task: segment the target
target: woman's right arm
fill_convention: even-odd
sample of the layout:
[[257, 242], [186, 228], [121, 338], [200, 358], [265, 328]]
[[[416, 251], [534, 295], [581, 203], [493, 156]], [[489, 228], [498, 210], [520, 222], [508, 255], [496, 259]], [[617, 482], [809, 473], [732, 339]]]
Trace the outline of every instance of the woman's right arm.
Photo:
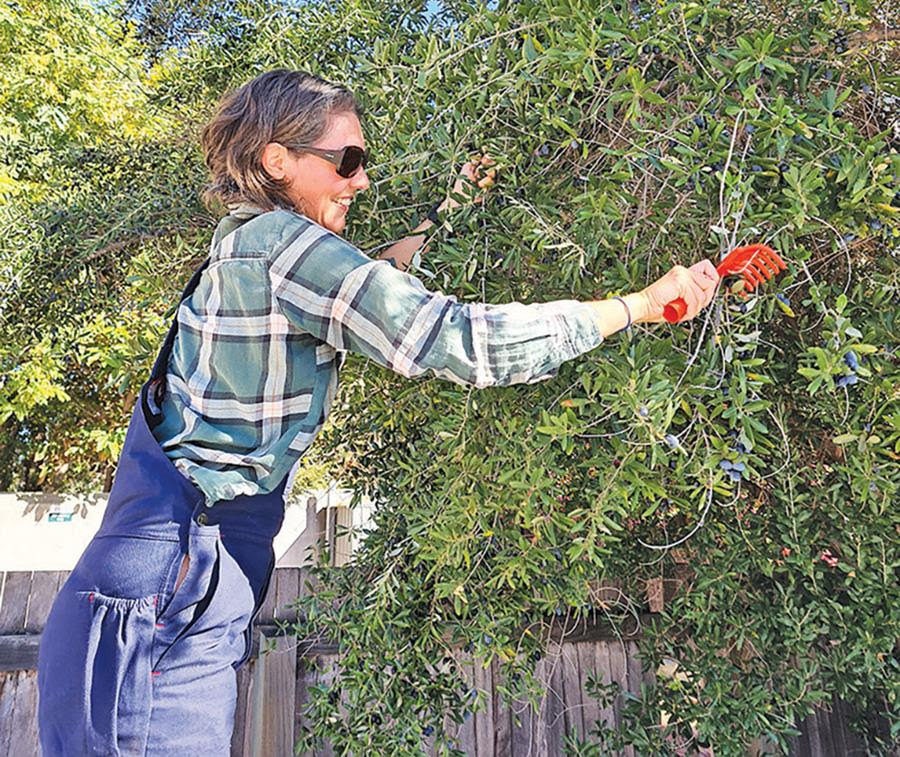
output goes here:
[[[625, 326], [624, 308], [618, 301], [595, 303], [570, 300], [528, 304], [516, 302], [500, 305], [457, 302], [456, 297], [428, 291], [421, 281], [382, 260], [373, 260], [343, 239], [309, 222], [290, 235], [290, 241], [271, 255], [268, 266], [273, 295], [283, 316], [290, 324], [339, 350], [359, 353], [410, 379], [429, 373], [460, 384], [482, 387], [536, 382], [556, 376], [560, 365], [597, 347], [607, 335]], [[632, 314], [634, 319], [649, 320], [653, 315], [653, 285], [635, 297], [641, 315]], [[678, 292], [688, 300], [689, 310], [697, 304], [689, 292]]]
[[714, 266], [706, 259], [688, 268], [676, 266], [644, 290], [621, 297], [627, 306], [614, 299], [591, 301], [597, 315], [598, 326], [604, 337], [625, 328], [629, 312], [633, 323], [658, 323], [664, 321], [663, 310], [666, 304], [678, 298], [684, 299], [687, 304], [687, 310], [683, 320], [689, 320], [709, 304], [715, 295], [720, 278]]

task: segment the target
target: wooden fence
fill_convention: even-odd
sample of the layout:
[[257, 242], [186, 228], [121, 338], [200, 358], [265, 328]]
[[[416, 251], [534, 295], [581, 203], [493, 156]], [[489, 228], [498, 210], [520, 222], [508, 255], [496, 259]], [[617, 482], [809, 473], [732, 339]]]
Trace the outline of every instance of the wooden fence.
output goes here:
[[[616, 680], [624, 690], [639, 693], [641, 681], [654, 682], [654, 672], [643, 670], [638, 656], [637, 635], [609, 638], [600, 628], [580, 628], [553, 645], [537, 666], [537, 673], [549, 688], [537, 711], [522, 703], [502, 704], [498, 690], [500, 681], [497, 663], [484, 667], [459, 650], [457, 658], [466, 672], [469, 685], [486, 693], [487, 708], [468, 717], [454, 732], [458, 747], [472, 757], [554, 757], [564, 754], [564, 735], [573, 731], [582, 739], [600, 718], [611, 724], [620, 722], [620, 699], [605, 709], [584, 694], [588, 673], [593, 672], [606, 683]], [[304, 591], [303, 569], [278, 568], [256, 624], [253, 656], [238, 672], [238, 698], [231, 757], [289, 757], [301, 723], [309, 685], [331, 681], [337, 669], [337, 650], [325, 646], [311, 647], [298, 654], [296, 638], [275, 636], [275, 620], [289, 617], [288, 603]], [[67, 571], [0, 573], [0, 757], [30, 757], [39, 755], [36, 723], [37, 701], [36, 666], [40, 633], [58, 588], [66, 580]], [[790, 754], [799, 757], [842, 757], [867, 754], [862, 740], [848, 730], [846, 708], [837, 700], [830, 707], [818, 709], [797, 727], [803, 734], [794, 740]], [[652, 610], [663, 602], [662, 586], [651, 587], [648, 598]], [[749, 745], [748, 755], [771, 753], [764, 743]], [[258, 655], [260, 639], [268, 637], [275, 650]], [[687, 756], [714, 755], [693, 745], [684, 752]], [[629, 748], [622, 753], [628, 757], [641, 757]], [[328, 747], [316, 754], [332, 757]], [[433, 743], [427, 743], [427, 753], [434, 754]]]

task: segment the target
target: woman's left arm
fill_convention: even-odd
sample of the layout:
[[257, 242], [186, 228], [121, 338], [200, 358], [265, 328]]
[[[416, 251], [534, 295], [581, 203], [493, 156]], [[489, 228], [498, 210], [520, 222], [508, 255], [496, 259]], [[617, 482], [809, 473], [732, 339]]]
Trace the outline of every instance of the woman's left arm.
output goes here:
[[[488, 155], [468, 161], [462, 168], [451, 193], [438, 207], [438, 214], [459, 207], [459, 203], [454, 199], [454, 195], [472, 195], [470, 199], [474, 202], [483, 202], [485, 190], [493, 185], [497, 170], [489, 167], [495, 163]], [[392, 262], [400, 271], [407, 271], [417, 251], [427, 252], [426, 235], [418, 232], [425, 232], [433, 225], [432, 221], [426, 218], [412, 230], [413, 234], [404, 238], [387, 248], [376, 257]], [[484, 177], [478, 175], [483, 165], [487, 169]], [[473, 184], [481, 191], [472, 194]]]

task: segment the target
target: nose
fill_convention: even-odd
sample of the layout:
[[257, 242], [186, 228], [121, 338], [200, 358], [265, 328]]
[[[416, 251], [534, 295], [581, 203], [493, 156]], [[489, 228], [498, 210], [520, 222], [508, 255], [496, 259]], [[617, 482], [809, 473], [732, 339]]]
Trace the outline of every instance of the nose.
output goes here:
[[354, 190], [359, 191], [367, 189], [370, 185], [366, 170], [365, 168], [360, 167], [358, 171], [350, 178], [350, 186], [354, 188]]

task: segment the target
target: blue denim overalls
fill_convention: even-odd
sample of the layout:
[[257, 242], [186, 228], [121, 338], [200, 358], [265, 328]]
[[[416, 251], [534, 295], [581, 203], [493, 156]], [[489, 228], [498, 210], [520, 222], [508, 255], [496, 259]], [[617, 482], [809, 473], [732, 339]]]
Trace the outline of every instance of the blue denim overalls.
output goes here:
[[[148, 402], [148, 392], [164, 392], [167, 361], [177, 332], [177, 313], [147, 383], [143, 385], [134, 409], [101, 526], [57, 596], [41, 638], [38, 667], [40, 739], [44, 757], [87, 755], [156, 755], [168, 757], [229, 754], [236, 698], [236, 671], [250, 653], [251, 624], [265, 596], [274, 567], [273, 538], [283, 525], [285, 480], [271, 494], [243, 495], [205, 507], [203, 494], [166, 456], [149, 429], [162, 420]], [[210, 260], [193, 274], [181, 298], [190, 297]], [[182, 584], [174, 591], [184, 554], [191, 560]]]

